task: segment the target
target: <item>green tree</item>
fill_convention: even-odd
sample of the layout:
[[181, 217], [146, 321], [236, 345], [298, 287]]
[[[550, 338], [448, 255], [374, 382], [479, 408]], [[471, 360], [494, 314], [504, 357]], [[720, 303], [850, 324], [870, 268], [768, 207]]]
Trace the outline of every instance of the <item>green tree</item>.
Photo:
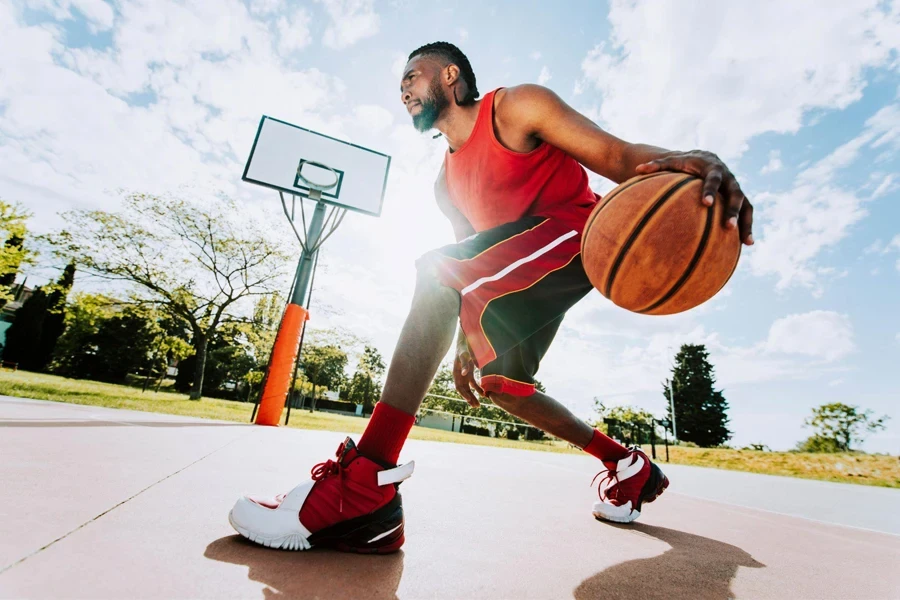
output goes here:
[[823, 405], [813, 409], [812, 416], [806, 419], [804, 426], [814, 428], [814, 435], [799, 445], [804, 451], [819, 452], [828, 452], [832, 451], [845, 452], [851, 451], [854, 445], [862, 443], [865, 434], [885, 429], [885, 422], [890, 418], [886, 415], [876, 419], [872, 410], [863, 410], [857, 406], [836, 402]]
[[44, 317], [41, 334], [35, 353], [35, 370], [46, 370], [52, 359], [55, 347], [65, 328], [65, 309], [68, 295], [74, 282], [75, 268], [74, 263], [70, 263], [65, 268], [62, 274], [50, 291], [47, 300], [47, 311]]
[[709, 354], [704, 345], [684, 344], [676, 355], [672, 381], [665, 381], [662, 394], [666, 397], [668, 418], [672, 420], [670, 399], [674, 388], [675, 423], [678, 440], [692, 442], [702, 447], [712, 447], [721, 445], [731, 437], [731, 432], [727, 427], [729, 420], [727, 414], [728, 404], [721, 390], [714, 390], [715, 380], [713, 365], [709, 362]]
[[12, 289], [17, 275], [22, 266], [33, 263], [34, 253], [25, 246], [24, 242], [27, 232], [26, 222], [30, 215], [15, 204], [11, 204], [0, 199], [0, 237], [4, 241], [0, 249], [0, 309], [13, 298]]
[[7, 339], [4, 351], [4, 360], [17, 362], [22, 369], [33, 371], [42, 371], [46, 369], [52, 357], [54, 348], [64, 328], [66, 298], [74, 280], [75, 267], [70, 263], [57, 282], [36, 288], [15, 314], [15, 319], [7, 332]]
[[172, 197], [135, 193], [126, 196], [122, 213], [82, 210], [65, 213], [66, 228], [48, 238], [60, 256], [77, 263], [82, 268], [106, 279], [130, 283], [134, 301], [153, 305], [182, 320], [191, 332], [191, 342], [196, 356], [190, 395], [191, 399], [199, 399], [202, 393], [208, 345], [221, 323], [234, 319], [243, 299], [272, 293], [277, 288], [287, 256], [272, 240], [272, 236], [240, 210], [232, 200], [218, 198], [210, 204], [191, 203]]
[[268, 362], [284, 309], [284, 298], [276, 292], [259, 297], [255, 302], [251, 319], [242, 325], [242, 330], [258, 367], [265, 367]]
[[301, 367], [307, 379], [313, 385], [311, 409], [315, 410], [318, 388], [323, 387], [334, 389], [340, 386], [343, 382], [345, 377], [344, 373], [348, 360], [347, 354], [340, 347], [333, 345], [326, 345], [322, 346], [311, 344], [304, 344], [301, 359]]
[[599, 397], [594, 397], [594, 409], [600, 418], [593, 425], [610, 436], [623, 441], [628, 444], [636, 444], [645, 443], [645, 439], [649, 434], [649, 429], [655, 426], [653, 415], [648, 411], [629, 405], [607, 407]]
[[363, 353], [360, 357], [356, 370], [350, 382], [348, 392], [348, 399], [358, 404], [363, 404], [363, 414], [370, 414], [374, 405], [381, 393], [381, 380], [386, 368], [383, 358], [375, 347], [366, 345]]
[[3, 351], [3, 360], [18, 363], [19, 367], [25, 370], [39, 370], [38, 359], [38, 348], [43, 330], [44, 321], [48, 311], [49, 303], [48, 295], [43, 288], [39, 287], [32, 291], [31, 295], [15, 313], [15, 319], [6, 332], [6, 341]]

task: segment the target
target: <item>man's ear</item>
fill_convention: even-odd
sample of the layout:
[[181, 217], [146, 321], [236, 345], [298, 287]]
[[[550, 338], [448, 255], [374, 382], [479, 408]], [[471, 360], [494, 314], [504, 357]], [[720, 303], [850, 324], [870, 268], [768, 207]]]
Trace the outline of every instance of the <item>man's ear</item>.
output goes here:
[[453, 64], [449, 64], [444, 71], [445, 82], [447, 85], [451, 85], [455, 83], [459, 78], [460, 72], [458, 67]]

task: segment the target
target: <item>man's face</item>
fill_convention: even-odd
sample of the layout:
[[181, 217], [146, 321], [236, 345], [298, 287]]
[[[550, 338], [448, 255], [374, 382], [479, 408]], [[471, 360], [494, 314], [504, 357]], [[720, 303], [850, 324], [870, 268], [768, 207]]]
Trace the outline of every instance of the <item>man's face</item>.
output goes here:
[[433, 128], [435, 122], [449, 105], [449, 103], [440, 81], [440, 69], [435, 62], [427, 57], [415, 57], [406, 65], [401, 83], [401, 99], [412, 118], [414, 127], [422, 133]]

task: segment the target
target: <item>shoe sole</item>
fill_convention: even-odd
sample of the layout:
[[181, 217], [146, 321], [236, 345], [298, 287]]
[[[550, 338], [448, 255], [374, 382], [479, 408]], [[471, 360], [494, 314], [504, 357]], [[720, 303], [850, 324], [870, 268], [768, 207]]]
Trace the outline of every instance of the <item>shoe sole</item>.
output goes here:
[[372, 513], [339, 523], [310, 535], [308, 539], [298, 534], [291, 534], [283, 536], [269, 537], [251, 531], [236, 524], [231, 513], [229, 513], [229, 522], [240, 535], [252, 542], [269, 548], [296, 551], [308, 550], [314, 547], [327, 547], [346, 552], [364, 554], [388, 554], [398, 551], [405, 541], [404, 530], [404, 519], [401, 498], [399, 492], [392, 501]]
[[641, 509], [643, 504], [652, 502], [658, 498], [665, 490], [669, 484], [669, 480], [657, 465], [651, 462], [650, 474], [647, 481], [644, 485], [638, 499], [637, 507], [631, 510], [630, 514], [618, 516], [620, 515], [605, 514], [595, 511], [591, 514], [599, 521], [605, 521], [621, 523], [629, 523], [634, 521], [641, 515]]

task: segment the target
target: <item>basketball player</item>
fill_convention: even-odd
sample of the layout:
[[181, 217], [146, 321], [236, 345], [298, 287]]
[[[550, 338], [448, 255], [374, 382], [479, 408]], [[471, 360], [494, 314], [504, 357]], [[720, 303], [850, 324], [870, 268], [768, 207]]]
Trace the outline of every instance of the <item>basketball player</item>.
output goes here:
[[400, 97], [418, 131], [439, 130], [449, 146], [435, 186], [438, 205], [452, 224], [458, 242], [431, 252], [417, 260], [418, 285], [389, 370], [384, 390], [357, 447], [349, 437], [339, 446], [336, 458], [314, 466], [311, 479], [275, 499], [240, 498], [230, 515], [231, 524], [244, 536], [266, 546], [299, 549], [325, 544], [345, 551], [386, 553], [397, 550], [404, 542], [399, 483], [411, 475], [414, 463], [396, 464], [419, 407], [460, 322], [453, 373], [457, 390], [473, 406], [479, 406], [477, 394], [550, 434], [574, 444], [602, 461], [599, 494], [592, 511], [595, 518], [626, 523], [638, 518], [643, 504], [654, 500], [669, 484], [661, 470], [638, 448], [627, 449], [579, 419], [556, 400], [535, 390], [534, 376], [567, 310], [592, 289], [580, 261], [580, 238], [586, 221], [598, 198], [589, 187], [586, 168], [619, 184], [639, 174], [670, 170], [693, 174], [705, 180], [699, 202], [711, 206], [718, 191], [726, 204], [724, 228], [738, 230], [743, 243], [751, 245], [752, 208], [731, 172], [715, 155], [704, 151], [674, 152], [617, 139], [568, 106], [550, 90], [533, 84], [497, 89], [480, 97], [469, 59], [453, 44], [436, 42], [412, 51], [400, 81]]

